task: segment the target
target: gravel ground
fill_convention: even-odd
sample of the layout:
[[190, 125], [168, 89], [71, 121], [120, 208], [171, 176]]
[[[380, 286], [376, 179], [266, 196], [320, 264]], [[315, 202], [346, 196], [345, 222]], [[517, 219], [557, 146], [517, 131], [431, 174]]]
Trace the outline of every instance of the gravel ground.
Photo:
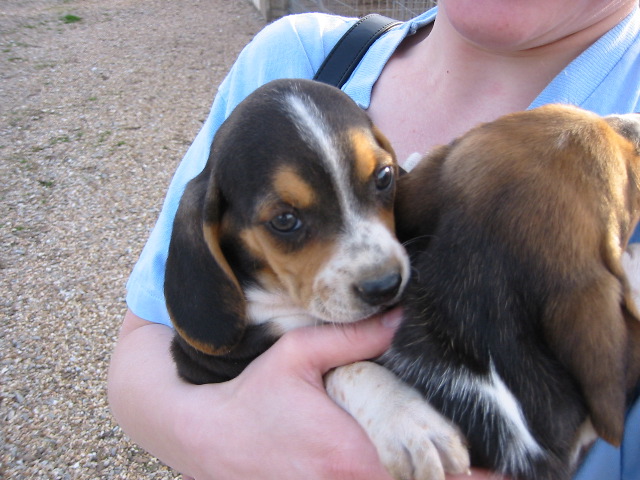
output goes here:
[[108, 361], [124, 311], [125, 282], [154, 222], [173, 171], [206, 117], [217, 86], [239, 51], [265, 23], [247, 0], [0, 0], [0, 322], [0, 479], [170, 479], [177, 475], [127, 441], [111, 417], [106, 400], [106, 374]]

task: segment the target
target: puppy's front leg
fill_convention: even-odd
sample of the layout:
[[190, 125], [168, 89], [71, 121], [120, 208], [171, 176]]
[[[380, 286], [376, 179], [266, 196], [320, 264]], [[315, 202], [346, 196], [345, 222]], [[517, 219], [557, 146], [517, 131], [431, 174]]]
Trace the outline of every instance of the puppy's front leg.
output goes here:
[[462, 434], [415, 390], [398, 379], [392, 372], [373, 362], [358, 362], [334, 369], [325, 376], [325, 385], [328, 393], [334, 401], [352, 415], [366, 432], [376, 447], [381, 461], [396, 480], [444, 480], [444, 473], [459, 474], [469, 471], [469, 455]]

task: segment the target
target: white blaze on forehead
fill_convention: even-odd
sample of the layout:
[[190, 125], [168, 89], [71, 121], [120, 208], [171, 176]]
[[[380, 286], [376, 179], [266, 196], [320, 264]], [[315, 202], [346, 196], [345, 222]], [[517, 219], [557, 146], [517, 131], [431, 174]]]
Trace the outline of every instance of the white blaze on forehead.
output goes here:
[[363, 280], [392, 272], [401, 274], [403, 283], [399, 291], [403, 288], [409, 275], [409, 263], [406, 253], [393, 234], [376, 213], [362, 210], [351, 181], [354, 159], [344, 159], [343, 155], [356, 155], [341, 146], [336, 130], [328, 122], [319, 106], [308, 96], [298, 93], [292, 93], [283, 98], [286, 113], [296, 127], [302, 141], [317, 154], [332, 182], [336, 197], [329, 205], [339, 211], [343, 219], [343, 229], [336, 237], [332, 253], [315, 277], [308, 307], [312, 315], [323, 320], [342, 323], [355, 321], [378, 312], [381, 306], [368, 304], [355, 293], [354, 285]]
[[311, 148], [319, 153], [334, 183], [340, 209], [345, 215], [345, 224], [352, 223], [348, 220], [349, 216], [354, 215], [354, 207], [357, 203], [349, 183], [350, 173], [344, 170], [346, 165], [341, 159], [345, 152], [340, 149], [336, 135], [328, 125], [322, 113], [317, 106], [309, 97], [292, 93], [285, 98], [288, 113], [292, 116], [294, 122], [302, 138]]

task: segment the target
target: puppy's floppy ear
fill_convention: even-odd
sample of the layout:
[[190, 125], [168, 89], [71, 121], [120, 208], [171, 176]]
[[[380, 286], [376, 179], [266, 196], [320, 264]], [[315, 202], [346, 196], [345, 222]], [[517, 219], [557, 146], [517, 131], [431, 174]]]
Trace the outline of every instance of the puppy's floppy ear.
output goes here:
[[629, 387], [628, 370], [632, 357], [629, 321], [638, 323], [636, 307], [632, 299], [628, 281], [621, 265], [620, 254], [610, 251], [603, 254], [603, 263], [598, 262], [587, 275], [591, 278], [583, 284], [582, 288], [572, 289], [571, 293], [560, 292], [553, 302], [554, 310], [545, 320], [544, 327], [553, 350], [578, 381], [586, 400], [592, 422], [597, 433], [610, 444], [619, 445], [622, 440], [627, 391]]
[[212, 355], [222, 355], [227, 353], [241, 340], [246, 324], [246, 301], [239, 284], [220, 247], [221, 223], [224, 205], [210, 168], [208, 167], [187, 185], [175, 217], [166, 266], [164, 288], [168, 311], [178, 334], [192, 347], [201, 352]]

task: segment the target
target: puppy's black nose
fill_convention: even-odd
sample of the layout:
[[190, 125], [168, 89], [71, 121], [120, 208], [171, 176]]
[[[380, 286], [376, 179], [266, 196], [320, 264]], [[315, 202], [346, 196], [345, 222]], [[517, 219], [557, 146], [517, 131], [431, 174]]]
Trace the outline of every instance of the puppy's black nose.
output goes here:
[[375, 306], [387, 303], [395, 298], [398, 292], [402, 282], [402, 276], [398, 273], [391, 273], [377, 278], [365, 280], [354, 285], [354, 289], [357, 295], [368, 304]]

